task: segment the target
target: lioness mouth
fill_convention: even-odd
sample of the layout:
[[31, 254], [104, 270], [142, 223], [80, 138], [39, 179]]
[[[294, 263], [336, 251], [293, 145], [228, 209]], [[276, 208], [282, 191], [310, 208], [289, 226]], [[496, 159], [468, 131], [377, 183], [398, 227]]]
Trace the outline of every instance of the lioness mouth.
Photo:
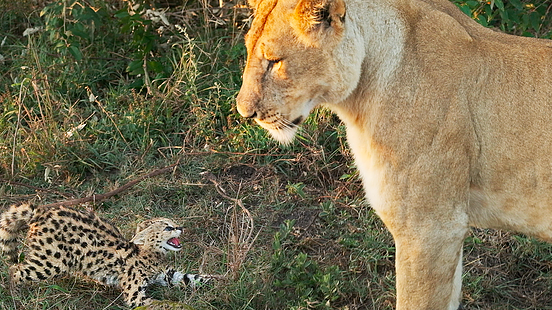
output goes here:
[[298, 117], [292, 121], [293, 124], [297, 126], [303, 121], [303, 116], [300, 116]]
[[175, 237], [176, 238], [171, 238], [171, 239], [167, 241], [167, 245], [168, 244], [173, 247], [179, 249], [182, 247], [182, 246], [179, 239]]

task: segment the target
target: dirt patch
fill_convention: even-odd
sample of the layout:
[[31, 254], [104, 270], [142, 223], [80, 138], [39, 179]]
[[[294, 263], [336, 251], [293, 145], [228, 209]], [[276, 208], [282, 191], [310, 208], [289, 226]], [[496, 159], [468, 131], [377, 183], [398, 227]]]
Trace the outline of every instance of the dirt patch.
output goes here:
[[241, 165], [237, 165], [231, 166], [225, 169], [225, 174], [231, 179], [235, 181], [244, 180], [249, 180], [256, 176], [258, 169], [252, 166], [243, 164], [239, 164]]
[[287, 220], [295, 220], [294, 227], [301, 230], [308, 230], [315, 222], [318, 217], [320, 210], [308, 209], [294, 209], [291, 213], [285, 214], [281, 214], [277, 215], [271, 225], [272, 227], [277, 228]]

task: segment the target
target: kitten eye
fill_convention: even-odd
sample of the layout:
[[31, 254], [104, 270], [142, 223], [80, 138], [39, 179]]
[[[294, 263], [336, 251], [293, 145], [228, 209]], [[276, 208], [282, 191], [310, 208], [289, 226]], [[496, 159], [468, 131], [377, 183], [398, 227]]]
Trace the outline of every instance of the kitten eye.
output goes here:
[[170, 231], [174, 230], [174, 228], [169, 226], [168, 226], [163, 230], [166, 231]]

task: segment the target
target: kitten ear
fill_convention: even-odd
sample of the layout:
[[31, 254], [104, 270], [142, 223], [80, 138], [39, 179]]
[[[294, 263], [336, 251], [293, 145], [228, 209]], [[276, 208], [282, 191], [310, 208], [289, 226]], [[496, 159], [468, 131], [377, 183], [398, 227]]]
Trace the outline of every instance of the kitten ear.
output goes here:
[[345, 23], [346, 8], [344, 0], [300, 0], [295, 9], [293, 15], [293, 21], [292, 25], [299, 35], [299, 38], [305, 43], [312, 46], [319, 46], [336, 43], [339, 39], [344, 31]]
[[138, 224], [136, 228], [136, 232], [135, 233], [137, 234], [145, 229], [152, 224], [152, 220], [147, 220]]
[[149, 231], [149, 229], [145, 228], [147, 229], [142, 230], [135, 235], [132, 239], [131, 242], [138, 245], [143, 245], [145, 242], [147, 234]]

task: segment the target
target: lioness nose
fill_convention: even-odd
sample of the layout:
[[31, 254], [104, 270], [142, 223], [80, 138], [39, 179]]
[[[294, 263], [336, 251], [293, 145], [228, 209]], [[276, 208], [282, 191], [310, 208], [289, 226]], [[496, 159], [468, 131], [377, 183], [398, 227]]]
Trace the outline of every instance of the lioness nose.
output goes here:
[[[240, 114], [242, 117], [249, 118], [255, 118], [257, 117], [257, 113], [254, 111], [250, 112], [249, 110], [247, 114], [240, 112]], [[239, 109], [238, 110], [239, 112]]]
[[251, 105], [251, 100], [246, 99], [242, 92], [240, 92], [237, 97], [236, 99], [237, 103], [237, 109], [239, 113], [242, 117], [249, 118], [255, 118], [257, 117], [257, 113], [254, 105], [252, 103]]

